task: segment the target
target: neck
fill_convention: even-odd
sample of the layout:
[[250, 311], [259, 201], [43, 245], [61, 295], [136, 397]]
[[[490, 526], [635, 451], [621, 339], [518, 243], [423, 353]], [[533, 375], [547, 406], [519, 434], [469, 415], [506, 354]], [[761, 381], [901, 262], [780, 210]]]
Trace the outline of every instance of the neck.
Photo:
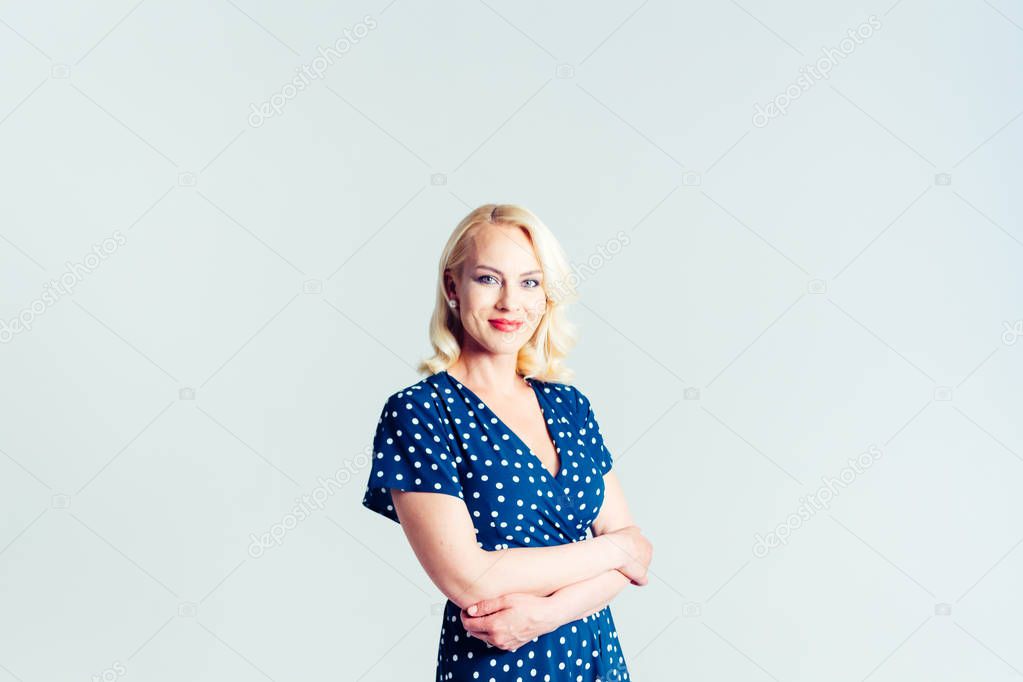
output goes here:
[[510, 395], [520, 390], [527, 383], [516, 371], [517, 356], [488, 354], [482, 355], [464, 354], [447, 370], [449, 375], [478, 394], [501, 395]]

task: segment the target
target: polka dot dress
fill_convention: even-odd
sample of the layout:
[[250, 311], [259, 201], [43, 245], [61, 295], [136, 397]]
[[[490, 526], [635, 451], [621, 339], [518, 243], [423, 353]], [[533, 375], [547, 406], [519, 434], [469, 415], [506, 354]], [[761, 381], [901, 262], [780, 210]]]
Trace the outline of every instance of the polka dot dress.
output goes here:
[[[442, 370], [388, 397], [374, 435], [372, 466], [363, 505], [398, 523], [389, 489], [442, 493], [463, 499], [472, 518], [478, 546], [488, 551], [511, 547], [551, 546], [586, 540], [588, 527], [596, 519], [604, 499], [603, 475], [612, 469], [612, 460], [587, 397], [572, 385], [526, 379], [535, 392], [560, 459], [560, 470], [553, 477], [527, 445], [472, 391]], [[443, 615], [435, 681], [530, 682], [585, 682], [630, 680], [609, 605], [591, 616], [569, 622], [520, 646], [515, 652], [503, 650], [468, 635], [461, 623], [459, 606], [447, 599]]]

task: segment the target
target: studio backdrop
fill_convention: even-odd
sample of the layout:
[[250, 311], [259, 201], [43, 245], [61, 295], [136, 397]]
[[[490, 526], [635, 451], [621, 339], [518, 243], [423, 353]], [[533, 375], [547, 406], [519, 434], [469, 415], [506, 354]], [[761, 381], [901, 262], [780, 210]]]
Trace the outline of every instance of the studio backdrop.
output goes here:
[[110, 1], [95, 3], [4, 2], [0, 12], [0, 680], [433, 680], [443, 596], [422, 570], [398, 525], [362, 507], [374, 429], [386, 396], [419, 380], [442, 245], [462, 216], [483, 203], [517, 203], [535, 212], [561, 241], [572, 263], [581, 300], [568, 311], [581, 333], [568, 363], [593, 406], [637, 522], [656, 547], [648, 586], [627, 586], [613, 604], [622, 649], [635, 680], [1011, 680], [1023, 675], [1023, 429], [1023, 119], [1023, 7], [1008, 0], [841, 2], [412, 2]]

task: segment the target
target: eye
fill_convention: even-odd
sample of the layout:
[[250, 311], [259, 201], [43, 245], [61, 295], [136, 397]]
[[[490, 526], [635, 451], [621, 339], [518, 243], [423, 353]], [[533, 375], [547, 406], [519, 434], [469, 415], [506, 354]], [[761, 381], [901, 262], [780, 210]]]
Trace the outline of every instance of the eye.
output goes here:
[[531, 286], [526, 288], [535, 288], [539, 286], [540, 286], [539, 280], [534, 279], [530, 279], [528, 280], [524, 280], [524, 282], [531, 282], [535, 283]]
[[485, 283], [483, 284], [490, 283], [485, 281], [487, 278], [496, 279], [493, 275], [487, 274], [486, 274], [476, 278], [476, 282]]

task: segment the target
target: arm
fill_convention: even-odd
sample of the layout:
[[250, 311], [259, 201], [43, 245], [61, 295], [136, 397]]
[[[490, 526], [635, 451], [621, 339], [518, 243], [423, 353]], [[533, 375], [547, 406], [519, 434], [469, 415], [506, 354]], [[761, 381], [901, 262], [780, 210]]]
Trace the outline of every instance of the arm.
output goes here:
[[563, 588], [552, 595], [558, 615], [557, 626], [597, 613], [610, 603], [630, 581], [627, 577], [617, 570], [612, 570], [595, 577]]
[[[488, 599], [474, 605], [473, 614], [463, 609], [461, 619], [464, 628], [472, 635], [500, 648], [514, 649], [536, 636], [550, 632], [564, 624], [592, 615], [603, 609], [632, 580], [621, 571], [614, 569], [561, 588], [546, 598], [520, 594], [508, 594], [495, 599]], [[620, 484], [614, 474], [610, 472], [605, 475], [605, 499], [599, 515], [590, 527], [595, 538], [608, 537], [620, 528], [632, 526], [633, 522]], [[648, 562], [653, 553], [651, 548], [645, 558]]]
[[[609, 604], [631, 580], [616, 568], [580, 582], [563, 587], [551, 595], [551, 599], [561, 620], [560, 624], [594, 614]], [[598, 537], [622, 528], [635, 525], [626, 501], [623, 489], [615, 473], [609, 472], [604, 476], [605, 488], [605, 498], [599, 514], [590, 528], [592, 535]]]
[[525, 548], [508, 548], [496, 551], [486, 551], [479, 547], [475, 538], [475, 529], [464, 501], [450, 495], [392, 489], [391, 494], [400, 523], [416, 556], [435, 585], [453, 602], [463, 609], [479, 601], [511, 593], [526, 593], [546, 597], [564, 585], [573, 584], [621, 567], [629, 574], [645, 575], [645, 566], [637, 569], [632, 546], [632, 535], [624, 533], [614, 537], [598, 537], [557, 546]]

